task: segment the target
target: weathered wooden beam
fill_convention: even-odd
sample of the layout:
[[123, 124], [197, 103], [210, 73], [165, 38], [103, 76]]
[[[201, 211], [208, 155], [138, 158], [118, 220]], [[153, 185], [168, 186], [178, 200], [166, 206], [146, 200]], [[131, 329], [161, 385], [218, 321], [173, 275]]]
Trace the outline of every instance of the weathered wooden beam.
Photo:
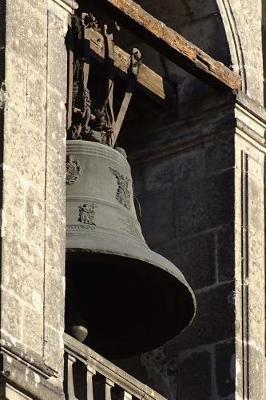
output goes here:
[[[175, 94], [173, 89], [171, 85], [159, 75], [151, 69], [142, 63], [140, 67], [139, 72], [137, 78], [137, 83], [149, 93], [156, 100], [161, 103], [169, 102], [173, 101]], [[103, 63], [105, 60], [105, 54], [104, 37], [98, 32], [90, 28], [89, 38], [90, 36], [90, 43], [91, 55], [97, 58], [98, 61]], [[114, 48], [114, 64], [120, 74], [126, 76], [130, 65], [131, 60], [131, 56], [121, 48], [115, 45]]]
[[[163, 55], [179, 66], [201, 79], [212, 85], [220, 87], [226, 87], [236, 91], [241, 88], [241, 80], [240, 76], [229, 69], [222, 63], [215, 60], [206, 53], [179, 34], [151, 15], [143, 9], [132, 0], [98, 0], [94, 2], [99, 6], [106, 8], [111, 14], [121, 25], [125, 25], [135, 33], [143, 38], [143, 40], [156, 49]], [[94, 0], [86, 0], [90, 2]]]

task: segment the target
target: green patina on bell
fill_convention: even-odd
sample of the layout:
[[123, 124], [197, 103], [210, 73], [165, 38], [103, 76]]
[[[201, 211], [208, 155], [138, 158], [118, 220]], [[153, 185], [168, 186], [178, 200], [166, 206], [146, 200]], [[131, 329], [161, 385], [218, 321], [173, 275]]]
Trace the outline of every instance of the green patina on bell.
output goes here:
[[72, 140], [67, 142], [67, 235], [66, 274], [67, 278], [66, 323], [67, 331], [86, 344], [107, 357], [125, 357], [152, 349], [165, 342], [179, 333], [190, 324], [195, 312], [195, 299], [192, 291], [179, 269], [169, 261], [151, 250], [144, 240], [134, 206], [134, 200], [130, 167], [124, 155], [112, 148], [98, 143], [80, 140]]

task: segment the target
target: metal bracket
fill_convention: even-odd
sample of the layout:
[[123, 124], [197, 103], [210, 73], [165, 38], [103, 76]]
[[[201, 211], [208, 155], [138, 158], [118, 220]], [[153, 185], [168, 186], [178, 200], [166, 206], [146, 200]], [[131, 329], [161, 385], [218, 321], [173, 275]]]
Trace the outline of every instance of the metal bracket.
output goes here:
[[130, 103], [132, 98], [133, 93], [137, 80], [137, 78], [142, 61], [141, 58], [141, 52], [137, 48], [133, 48], [131, 55], [131, 62], [128, 73], [128, 84], [126, 92], [123, 100], [114, 126], [113, 133], [113, 140], [112, 145], [114, 146], [116, 142], [122, 126], [125, 117]]
[[115, 76], [114, 55], [114, 44], [113, 33], [108, 33], [108, 26], [104, 25], [103, 32], [105, 51], [105, 62], [106, 78], [99, 83], [100, 96], [102, 100], [97, 103], [91, 97], [89, 86], [90, 64], [90, 37], [92, 29], [99, 30], [98, 23], [93, 15], [82, 13], [81, 18], [74, 16], [72, 20], [72, 28], [71, 41], [72, 45], [69, 57], [69, 66], [68, 113], [68, 139], [75, 139], [96, 141], [114, 147], [116, 142], [128, 109], [133, 93], [141, 64], [141, 52], [137, 49], [132, 50], [130, 66], [128, 70], [128, 79], [127, 88], [116, 119], [114, 113], [114, 80]]

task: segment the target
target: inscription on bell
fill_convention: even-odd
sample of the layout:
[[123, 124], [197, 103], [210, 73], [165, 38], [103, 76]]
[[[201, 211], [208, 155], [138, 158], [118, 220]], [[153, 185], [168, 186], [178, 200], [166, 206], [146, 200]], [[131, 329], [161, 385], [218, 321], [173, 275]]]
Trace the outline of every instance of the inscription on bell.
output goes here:
[[78, 222], [80, 222], [91, 227], [93, 229], [96, 227], [95, 220], [96, 205], [92, 203], [89, 204], [87, 203], [84, 204], [78, 207], [79, 216], [78, 217]]
[[129, 178], [124, 176], [121, 174], [116, 170], [110, 167], [109, 168], [110, 170], [116, 178], [118, 187], [117, 189], [116, 196], [116, 200], [126, 208], [129, 210], [131, 207], [130, 196], [130, 192], [129, 188], [130, 180]]

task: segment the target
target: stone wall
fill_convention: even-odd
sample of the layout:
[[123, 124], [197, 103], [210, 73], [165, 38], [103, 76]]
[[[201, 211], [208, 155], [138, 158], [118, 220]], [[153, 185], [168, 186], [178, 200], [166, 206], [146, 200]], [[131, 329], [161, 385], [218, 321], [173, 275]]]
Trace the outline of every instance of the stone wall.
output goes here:
[[[3, 118], [2, 137], [3, 154], [1, 168], [2, 176], [1, 259], [1, 318], [0, 335], [1, 353], [3, 358], [2, 371], [9, 382], [40, 398], [60, 398], [62, 393], [64, 310], [64, 285], [65, 187], [65, 127], [66, 71], [67, 65], [64, 38], [67, 30], [69, 6], [63, 1], [44, 0], [34, 1], [30, 0], [18, 1], [7, 0], [1, 3], [1, 15], [6, 21], [1, 26], [2, 39], [1, 52], [1, 66], [4, 66], [1, 75], [1, 102]], [[3, 385], [2, 391], [6, 392], [7, 385]]]
[[235, 208], [236, 212], [235, 223], [235, 234], [236, 256], [235, 260], [236, 280], [236, 326], [235, 326], [237, 358], [236, 371], [237, 384], [236, 399], [265, 399], [266, 389], [266, 327], [265, 323], [266, 319], [266, 299], [265, 290], [266, 284], [265, 261], [265, 149], [266, 115], [265, 110], [240, 94], [236, 107], [237, 124], [235, 146], [236, 151], [235, 196]]
[[235, 121], [233, 113], [233, 105], [229, 103], [222, 107], [211, 110], [203, 116], [190, 120], [189, 126], [185, 121], [151, 133], [150, 140], [151, 145], [146, 145], [144, 150], [136, 150], [131, 155], [135, 181], [135, 189], [142, 208], [142, 225], [144, 233], [150, 247], [174, 262], [182, 271], [194, 289], [198, 304], [197, 314], [193, 323], [185, 332], [156, 351], [141, 356], [140, 364], [146, 371], [139, 369], [139, 376], [170, 399], [186, 400], [229, 399], [234, 398], [235, 385], [234, 380], [235, 351], [234, 338], [234, 131]]
[[[144, 119], [139, 115], [135, 125], [133, 118], [127, 128], [134, 125], [128, 136], [128, 145], [131, 152], [137, 192], [142, 206], [144, 233], [151, 247], [164, 255], [179, 266], [195, 290], [198, 301], [197, 317], [191, 327], [179, 337], [152, 353], [130, 361], [133, 366], [132, 370], [171, 399], [263, 399], [265, 394], [265, 294], [264, 181], [265, 177], [264, 150], [265, 143], [264, 114], [259, 105], [265, 102], [264, 76], [265, 64], [264, 48], [265, 8], [260, 0], [251, 5], [248, 1], [224, 0], [203, 2], [185, 1], [152, 2], [148, 0], [141, 0], [141, 5], [185, 36], [241, 74], [243, 86], [236, 109], [237, 123], [232, 116], [234, 103], [225, 111], [222, 104], [227, 99], [223, 95], [213, 92], [148, 49], [144, 45], [143, 58], [146, 53], [157, 70], [177, 83], [179, 108], [176, 114], [177, 124], [163, 111], [156, 111], [149, 116], [148, 108]], [[222, 29], [223, 24], [225, 29], [231, 56], [229, 63]], [[212, 123], [216, 114], [224, 116], [216, 124]], [[139, 148], [132, 143], [139, 139]], [[243, 226], [243, 212], [247, 213]]]

